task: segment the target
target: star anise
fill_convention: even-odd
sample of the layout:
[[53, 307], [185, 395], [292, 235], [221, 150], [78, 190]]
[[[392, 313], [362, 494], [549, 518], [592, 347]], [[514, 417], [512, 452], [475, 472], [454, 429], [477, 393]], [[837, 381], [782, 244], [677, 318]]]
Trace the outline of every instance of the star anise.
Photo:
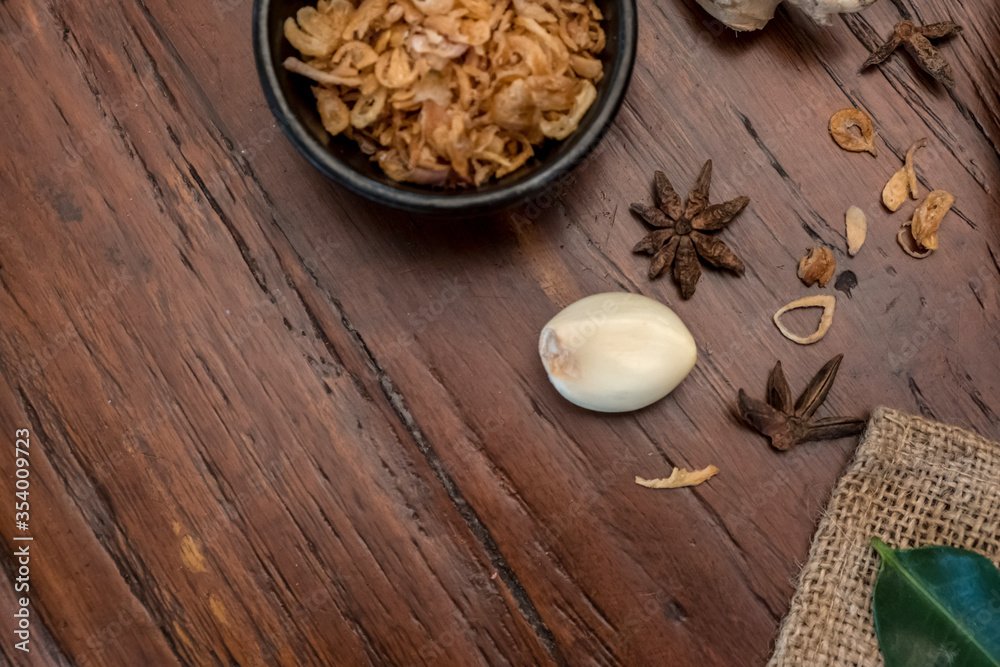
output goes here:
[[805, 441], [828, 440], [856, 435], [863, 432], [867, 419], [837, 417], [814, 419], [813, 415], [825, 400], [835, 380], [843, 355], [841, 354], [828, 361], [812, 379], [793, 406], [789, 387], [779, 360], [768, 377], [765, 402], [750, 397], [740, 388], [738, 396], [738, 406], [741, 417], [758, 432], [770, 438], [772, 447], [784, 451]]
[[943, 57], [930, 40], [942, 39], [962, 32], [962, 27], [950, 21], [940, 22], [917, 27], [912, 21], [902, 20], [894, 26], [893, 32], [884, 44], [879, 47], [864, 63], [860, 69], [864, 70], [886, 60], [900, 45], [904, 45], [923, 70], [949, 87], [953, 87], [955, 83], [951, 66]]
[[648, 275], [651, 280], [672, 266], [674, 281], [680, 286], [682, 299], [689, 299], [694, 293], [701, 274], [699, 257], [714, 266], [742, 274], [746, 271], [743, 262], [723, 243], [707, 233], [722, 229], [745, 208], [749, 201], [748, 197], [742, 196], [721, 204], [709, 205], [709, 193], [712, 171], [712, 161], [708, 160], [705, 164], [684, 205], [663, 172], [656, 171], [654, 177], [654, 193], [655, 207], [642, 204], [631, 204], [631, 210], [656, 230], [650, 233], [634, 247], [633, 252], [644, 252], [653, 256]]

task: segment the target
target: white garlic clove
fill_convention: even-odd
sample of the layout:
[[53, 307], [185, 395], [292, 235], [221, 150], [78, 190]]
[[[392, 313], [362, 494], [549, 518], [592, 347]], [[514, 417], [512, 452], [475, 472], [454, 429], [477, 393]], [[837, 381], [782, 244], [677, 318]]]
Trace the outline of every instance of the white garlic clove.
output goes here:
[[569, 401], [581, 407], [602, 412], [624, 412], [640, 409], [665, 397], [686, 377], [697, 361], [697, 348], [692, 335], [674, 311], [657, 301], [640, 295], [618, 292], [593, 295], [571, 304], [550, 320], [542, 330], [539, 341], [539, 353], [552, 385]]

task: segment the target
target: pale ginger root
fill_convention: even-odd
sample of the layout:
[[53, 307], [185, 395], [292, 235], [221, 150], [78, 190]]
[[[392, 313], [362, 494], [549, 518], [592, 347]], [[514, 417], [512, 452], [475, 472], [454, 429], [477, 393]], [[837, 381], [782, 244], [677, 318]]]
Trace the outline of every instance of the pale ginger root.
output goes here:
[[[715, 18], [734, 30], [745, 31], [760, 29], [773, 17], [776, 9], [782, 0], [696, 0], [700, 5]], [[858, 12], [873, 4], [875, 0], [784, 0], [788, 3], [796, 6], [819, 24], [826, 25], [830, 23], [830, 17], [837, 14]]]

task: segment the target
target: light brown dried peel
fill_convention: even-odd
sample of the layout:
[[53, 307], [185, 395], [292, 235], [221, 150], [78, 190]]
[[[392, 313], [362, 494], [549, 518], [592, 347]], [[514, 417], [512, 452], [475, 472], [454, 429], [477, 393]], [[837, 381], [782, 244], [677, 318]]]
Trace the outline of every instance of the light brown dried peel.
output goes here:
[[834, 275], [836, 268], [836, 261], [830, 249], [826, 247], [813, 246], [800, 261], [798, 267], [798, 276], [808, 287], [818, 283], [820, 287], [824, 287]]
[[934, 250], [938, 248], [938, 229], [943, 219], [955, 201], [955, 197], [944, 190], [935, 190], [930, 192], [925, 200], [916, 210], [913, 215], [910, 226], [912, 237], [921, 248], [929, 250]]
[[933, 253], [933, 250], [925, 250], [921, 249], [913, 238], [910, 228], [912, 222], [908, 221], [901, 227], [897, 235], [897, 240], [903, 251], [915, 258], [922, 259], [927, 257]]
[[851, 206], [846, 213], [846, 232], [848, 247], [848, 253], [852, 256], [856, 255], [864, 243], [866, 238], [867, 222], [865, 213], [858, 206]]
[[[817, 295], [796, 300], [779, 309], [772, 318], [782, 334], [790, 340], [802, 345], [812, 344], [823, 338], [832, 324], [836, 301], [835, 295]], [[782, 323], [780, 318], [785, 313], [795, 309], [821, 306], [824, 310], [816, 331], [811, 335], [804, 337], [798, 336], [786, 328]]]
[[906, 199], [908, 188], [908, 177], [905, 168], [900, 168], [889, 180], [885, 186], [882, 193], [882, 202], [889, 211], [894, 212], [899, 208]]
[[907, 175], [911, 198], [916, 199], [918, 195], [918, 185], [914, 167], [914, 158], [917, 150], [926, 146], [926, 138], [921, 138], [912, 144], [908, 149], [905, 157], [904, 168]]
[[916, 199], [918, 194], [918, 185], [914, 167], [914, 159], [916, 151], [926, 145], [926, 138], [921, 138], [912, 144], [907, 151], [904, 166], [890, 178], [883, 190], [882, 197], [884, 205], [891, 211], [896, 211], [906, 199], [908, 193], [911, 198]]
[[856, 108], [840, 110], [831, 117], [829, 130], [834, 140], [841, 148], [853, 152], [868, 152], [877, 157], [877, 150], [874, 145], [876, 134], [871, 120], [868, 115]]
[[703, 469], [689, 472], [686, 469], [674, 467], [671, 475], [667, 478], [647, 479], [637, 476], [635, 478], [635, 483], [644, 487], [658, 489], [671, 488], [675, 488], [698, 485], [706, 481], [718, 473], [718, 469], [714, 465], [710, 465]]

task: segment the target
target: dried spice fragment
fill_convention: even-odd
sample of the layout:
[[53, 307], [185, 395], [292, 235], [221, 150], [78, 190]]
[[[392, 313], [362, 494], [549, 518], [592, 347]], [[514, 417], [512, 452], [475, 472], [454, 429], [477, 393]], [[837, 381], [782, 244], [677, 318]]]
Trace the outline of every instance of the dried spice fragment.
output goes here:
[[836, 261], [830, 249], [826, 247], [813, 246], [800, 261], [798, 267], [798, 276], [808, 287], [818, 283], [820, 287], [825, 287], [836, 271]]
[[897, 234], [897, 240], [901, 248], [909, 255], [915, 258], [920, 259], [926, 258], [932, 254], [934, 250], [922, 249], [914, 239], [911, 233], [911, 221], [906, 221]]
[[910, 232], [913, 238], [922, 249], [933, 250], [938, 249], [938, 230], [943, 219], [955, 201], [955, 197], [944, 190], [935, 190], [930, 192], [925, 200], [914, 212], [910, 225]]
[[866, 240], [867, 221], [865, 213], [858, 206], [851, 206], [846, 213], [846, 234], [848, 246], [848, 253], [852, 256], [856, 255]]
[[905, 168], [900, 168], [889, 180], [885, 186], [882, 193], [882, 202], [889, 211], [894, 212], [903, 204], [906, 199], [908, 188], [908, 177]]
[[918, 185], [914, 167], [914, 159], [916, 151], [926, 145], [926, 138], [921, 138], [915, 142], [908, 148], [905, 159], [904, 166], [892, 176], [883, 189], [882, 200], [887, 209], [893, 212], [897, 210], [905, 200], [908, 192], [911, 198], [916, 199], [918, 194]]
[[915, 172], [914, 161], [916, 151], [926, 146], [926, 138], [920, 138], [908, 148], [904, 162], [904, 169], [907, 175], [908, 182], [911, 198], [916, 199], [918, 195], [918, 184]]
[[796, 445], [807, 441], [828, 440], [857, 435], [863, 431], [868, 418], [854, 418], [838, 417], [815, 419], [814, 414], [825, 400], [835, 380], [843, 356], [841, 353], [826, 363], [812, 379], [793, 405], [791, 401], [791, 392], [779, 360], [769, 375], [766, 391], [766, 402], [749, 397], [742, 388], [738, 394], [738, 409], [741, 417], [753, 428], [770, 439], [772, 447], [781, 451], [787, 450]]
[[715, 267], [729, 270], [739, 275], [745, 272], [745, 265], [725, 244], [709, 234], [725, 227], [745, 208], [750, 200], [743, 195], [722, 204], [709, 205], [709, 193], [712, 171], [712, 160], [707, 160], [684, 205], [664, 173], [658, 170], [654, 175], [654, 206], [636, 203], [631, 205], [631, 211], [655, 229], [647, 235], [633, 248], [633, 252], [643, 252], [653, 256], [648, 274], [651, 280], [672, 267], [674, 281], [679, 285], [683, 299], [692, 298], [701, 275], [699, 257]]
[[861, 66], [861, 71], [883, 62], [901, 45], [905, 45], [906, 50], [912, 55], [923, 70], [949, 87], [953, 87], [955, 82], [951, 66], [943, 57], [930, 40], [943, 39], [957, 34], [962, 31], [962, 27], [950, 21], [940, 22], [917, 27], [912, 21], [904, 20], [895, 25], [892, 33], [887, 39]]
[[877, 157], [877, 151], [874, 145], [874, 141], [876, 134], [870, 117], [860, 110], [852, 108], [839, 111], [831, 117], [829, 129], [831, 136], [840, 147], [851, 152], [868, 152]]
[[683, 468], [674, 467], [670, 476], [666, 478], [647, 479], [637, 476], [635, 478], [635, 483], [641, 486], [654, 489], [675, 488], [698, 485], [706, 481], [718, 473], [718, 469], [714, 465], [710, 465], [703, 469], [690, 472]]
[[[806, 345], [814, 343], [823, 338], [832, 324], [836, 301], [836, 297], [832, 295], [817, 295], [796, 300], [779, 309], [773, 316], [773, 320], [780, 331], [785, 337], [799, 344]], [[792, 310], [810, 307], [822, 307], [824, 311], [819, 322], [817, 329], [813, 334], [803, 337], [793, 333], [783, 325], [780, 318], [784, 314]]]

